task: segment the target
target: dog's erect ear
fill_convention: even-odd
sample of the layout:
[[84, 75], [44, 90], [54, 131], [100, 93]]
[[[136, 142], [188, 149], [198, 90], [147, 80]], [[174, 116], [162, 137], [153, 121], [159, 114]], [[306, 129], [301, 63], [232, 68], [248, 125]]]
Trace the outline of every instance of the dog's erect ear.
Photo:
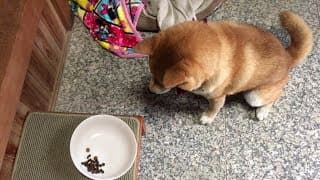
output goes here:
[[143, 54], [150, 55], [152, 54], [155, 48], [156, 48], [160, 41], [160, 36], [159, 34], [152, 37], [149, 37], [140, 42], [134, 47], [134, 51], [137, 53]]

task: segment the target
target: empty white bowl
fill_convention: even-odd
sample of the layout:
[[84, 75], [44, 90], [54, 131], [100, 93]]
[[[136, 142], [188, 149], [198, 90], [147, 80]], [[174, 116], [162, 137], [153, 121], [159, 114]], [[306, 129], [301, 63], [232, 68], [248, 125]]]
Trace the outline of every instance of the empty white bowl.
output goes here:
[[[70, 150], [71, 158], [76, 168], [84, 175], [92, 179], [101, 180], [109, 180], [118, 178], [126, 173], [132, 166], [135, 160], [137, 152], [137, 144], [135, 136], [133, 132], [127, 124], [120, 119], [116, 117], [108, 115], [95, 115], [97, 116], [92, 116], [80, 123], [73, 133], [70, 143]], [[105, 172], [102, 174], [93, 174], [87, 171], [87, 167], [80, 163], [87, 161], [87, 157], [90, 153], [92, 158], [96, 155], [100, 163], [106, 163], [102, 168]], [[86, 152], [86, 148], [90, 148], [90, 152]]]

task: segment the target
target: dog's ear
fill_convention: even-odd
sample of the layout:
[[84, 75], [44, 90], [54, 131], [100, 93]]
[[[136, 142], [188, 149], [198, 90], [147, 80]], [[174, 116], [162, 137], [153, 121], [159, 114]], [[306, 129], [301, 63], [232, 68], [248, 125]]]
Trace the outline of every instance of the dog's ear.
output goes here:
[[134, 47], [134, 51], [137, 53], [143, 54], [150, 55], [152, 54], [155, 48], [156, 48], [160, 41], [160, 36], [159, 34], [152, 37], [149, 37], [140, 42]]
[[187, 78], [186, 75], [186, 74], [181, 68], [175, 67], [173, 67], [169, 69], [165, 72], [163, 79], [163, 83], [162, 81], [164, 87], [167, 88], [172, 88], [177, 86], [185, 82]]
[[190, 74], [182, 67], [178, 65], [179, 63], [178, 64], [172, 67], [165, 72], [163, 79], [163, 86], [170, 89], [171, 88], [178, 87], [185, 90], [190, 91], [194, 90], [195, 83], [195, 79], [187, 74]]

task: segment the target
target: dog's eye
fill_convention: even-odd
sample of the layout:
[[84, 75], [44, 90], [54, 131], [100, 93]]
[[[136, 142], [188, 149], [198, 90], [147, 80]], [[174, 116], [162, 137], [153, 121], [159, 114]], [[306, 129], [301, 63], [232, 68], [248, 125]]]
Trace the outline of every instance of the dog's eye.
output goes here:
[[155, 77], [154, 81], [156, 85], [163, 87], [162, 83], [157, 79]]
[[154, 81], [156, 84], [160, 84], [158, 79], [155, 78]]

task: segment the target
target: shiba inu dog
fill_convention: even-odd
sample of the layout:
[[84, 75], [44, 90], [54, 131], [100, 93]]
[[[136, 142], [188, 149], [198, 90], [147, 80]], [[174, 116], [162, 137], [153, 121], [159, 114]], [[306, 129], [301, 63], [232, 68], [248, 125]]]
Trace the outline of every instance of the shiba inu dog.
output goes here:
[[278, 39], [272, 34], [256, 27], [252, 25], [226, 21], [205, 23], [201, 22], [185, 22], [171, 27], [153, 36], [142, 41], [134, 48], [137, 52], [149, 55], [149, 64], [152, 77], [149, 88], [153, 92], [159, 94], [164, 93], [175, 87], [201, 95], [207, 98], [209, 102], [209, 109], [201, 115], [200, 121], [204, 124], [211, 123], [219, 111], [223, 106], [227, 95], [232, 95], [243, 91], [245, 100], [253, 107], [257, 107], [256, 111], [256, 115], [259, 120], [264, 119], [268, 114], [272, 106], [282, 93], [284, 87], [288, 80], [288, 74], [292, 68], [302, 63], [311, 50], [313, 41], [311, 30], [303, 19], [297, 15], [289, 11], [280, 12], [280, 20], [283, 27], [289, 32], [291, 39], [291, 43], [288, 48], [283, 47]]

